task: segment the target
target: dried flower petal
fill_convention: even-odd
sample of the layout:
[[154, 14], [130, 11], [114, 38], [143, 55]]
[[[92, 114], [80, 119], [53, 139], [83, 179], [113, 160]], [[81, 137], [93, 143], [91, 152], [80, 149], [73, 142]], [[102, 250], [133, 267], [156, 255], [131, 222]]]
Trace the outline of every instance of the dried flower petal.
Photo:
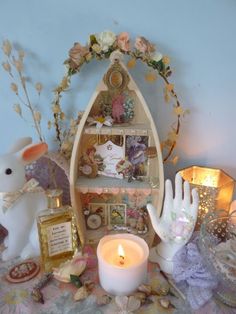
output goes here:
[[23, 70], [23, 63], [21, 59], [16, 60], [15, 58], [14, 61], [13, 61], [16, 68], [19, 72], [22, 72]]
[[5, 55], [10, 56], [12, 48], [12, 46], [10, 42], [8, 41], [10, 40], [5, 40], [4, 42], [3, 40], [3, 44], [2, 49]]
[[11, 90], [17, 94], [18, 94], [18, 88], [17, 84], [13, 83], [11, 83]]
[[163, 56], [162, 61], [163, 63], [167, 65], [168, 64], [170, 63], [170, 58], [167, 56]]
[[178, 134], [176, 134], [176, 130], [174, 128], [172, 131], [168, 133], [168, 139], [172, 141], [176, 141], [178, 136]]
[[67, 89], [69, 86], [69, 80], [67, 76], [65, 76], [62, 80], [60, 85], [62, 89], [63, 90]]
[[3, 62], [2, 65], [5, 71], [9, 72], [10, 74], [11, 70], [11, 67], [9, 63], [7, 62]]
[[22, 116], [22, 112], [21, 107], [19, 104], [15, 104], [13, 107], [14, 111], [21, 116]]
[[75, 127], [77, 125], [77, 121], [75, 119], [71, 119], [70, 122], [70, 127]]
[[35, 111], [34, 113], [34, 117], [35, 121], [40, 122], [41, 120], [41, 113], [39, 111]]
[[19, 50], [18, 53], [19, 58], [22, 60], [25, 56], [25, 52], [23, 50]]
[[146, 81], [152, 83], [156, 81], [157, 79], [157, 74], [153, 72], [148, 72], [145, 76]]
[[97, 305], [106, 305], [110, 303], [112, 299], [109, 295], [101, 295], [103, 296], [98, 296], [96, 300]]
[[61, 120], [65, 120], [66, 116], [64, 112], [61, 112], [60, 114], [60, 118]]
[[74, 296], [74, 300], [76, 301], [80, 301], [87, 298], [89, 294], [88, 293], [87, 289], [83, 286], [81, 287], [77, 290], [77, 291]]
[[165, 87], [163, 91], [164, 93], [164, 98], [167, 104], [168, 102], [169, 104], [170, 98], [170, 96], [168, 91], [166, 87]]
[[173, 165], [176, 165], [177, 164], [179, 160], [179, 156], [176, 155], [171, 161]]
[[171, 83], [167, 84], [166, 83], [166, 87], [167, 91], [172, 92], [174, 88], [174, 84], [169, 84]]
[[26, 77], [21, 77], [21, 81], [23, 86], [25, 86], [27, 79]]
[[142, 284], [138, 287], [138, 291], [143, 292], [147, 295], [150, 295], [152, 291], [152, 287], [150, 285]]
[[35, 85], [35, 89], [37, 90], [40, 95], [41, 92], [43, 87], [41, 83], [39, 82], [38, 81]]
[[175, 106], [174, 108], [174, 112], [177, 116], [182, 115], [183, 115], [184, 111], [184, 109], [180, 106]]
[[92, 55], [89, 51], [89, 53], [85, 55], [85, 58], [88, 63], [92, 58]]
[[129, 60], [127, 64], [127, 67], [130, 69], [134, 68], [136, 64], [136, 60], [137, 59], [133, 58]]
[[76, 134], [77, 128], [76, 127], [72, 127], [70, 130], [70, 135], [72, 136]]
[[100, 45], [98, 44], [93, 44], [91, 48], [92, 48], [92, 50], [96, 52], [98, 55], [101, 51], [102, 50]]
[[61, 111], [59, 106], [60, 105], [54, 104], [52, 108], [53, 113], [59, 113]]

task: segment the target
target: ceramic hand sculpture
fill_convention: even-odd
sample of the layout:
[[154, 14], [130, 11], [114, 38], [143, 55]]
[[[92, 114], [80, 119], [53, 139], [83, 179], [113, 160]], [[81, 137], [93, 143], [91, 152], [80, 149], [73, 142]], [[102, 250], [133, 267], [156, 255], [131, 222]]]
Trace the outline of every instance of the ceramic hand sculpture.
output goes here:
[[182, 176], [177, 172], [175, 179], [175, 196], [173, 199], [173, 192], [172, 185], [170, 180], [166, 180], [165, 185], [165, 196], [162, 216], [159, 218], [156, 210], [151, 204], [146, 205], [149, 213], [153, 227], [158, 236], [160, 237], [161, 241], [155, 248], [151, 249], [149, 260], [152, 262], [157, 262], [164, 272], [171, 274], [173, 270], [173, 257], [177, 251], [183, 247], [189, 240], [191, 236], [195, 226], [197, 218], [199, 198], [196, 189], [192, 189], [192, 203], [191, 200], [191, 195], [189, 183], [185, 180], [184, 185], [184, 190], [182, 190]]
[[47, 150], [47, 146], [45, 143], [31, 144], [32, 140], [31, 138], [20, 138], [14, 145], [7, 154], [0, 156], [0, 223], [8, 230], [8, 235], [4, 240], [4, 244], [7, 248], [3, 252], [1, 258], [5, 261], [20, 255], [24, 259], [30, 257], [39, 255], [39, 244], [36, 220], [36, 215], [37, 211], [46, 208], [46, 197], [43, 189], [37, 186], [38, 182], [33, 179], [27, 182], [25, 176], [25, 165], [36, 160], [44, 154]]

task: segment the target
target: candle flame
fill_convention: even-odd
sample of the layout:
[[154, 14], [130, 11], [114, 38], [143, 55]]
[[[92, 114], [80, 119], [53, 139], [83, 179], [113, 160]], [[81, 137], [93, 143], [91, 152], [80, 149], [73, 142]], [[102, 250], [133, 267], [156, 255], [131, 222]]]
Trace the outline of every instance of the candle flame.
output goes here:
[[122, 245], [119, 244], [118, 247], [119, 262], [119, 264], [123, 266], [124, 264], [125, 257], [125, 253], [123, 248]]
[[124, 258], [125, 257], [125, 253], [123, 248], [121, 244], [119, 244], [118, 247], [118, 254], [119, 256]]

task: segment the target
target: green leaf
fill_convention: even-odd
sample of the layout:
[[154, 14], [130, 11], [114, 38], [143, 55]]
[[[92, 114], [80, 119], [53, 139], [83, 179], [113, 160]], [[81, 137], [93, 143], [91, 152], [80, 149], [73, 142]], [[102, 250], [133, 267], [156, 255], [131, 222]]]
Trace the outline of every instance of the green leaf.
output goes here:
[[94, 34], [93, 34], [91, 35], [90, 36], [90, 43], [91, 47], [93, 44], [97, 44], [97, 42], [96, 38]]
[[82, 284], [80, 280], [79, 276], [71, 274], [70, 275], [70, 279], [71, 283], [72, 283], [78, 288], [79, 288], [83, 285]]

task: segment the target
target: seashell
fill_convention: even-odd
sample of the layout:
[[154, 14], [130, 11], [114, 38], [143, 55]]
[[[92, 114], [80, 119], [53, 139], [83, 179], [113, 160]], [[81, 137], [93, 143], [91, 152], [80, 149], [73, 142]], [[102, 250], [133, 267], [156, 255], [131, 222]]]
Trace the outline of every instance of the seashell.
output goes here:
[[140, 308], [141, 304], [140, 300], [137, 299], [133, 296], [128, 297], [126, 296], [116, 296], [115, 298], [115, 302], [119, 309], [122, 314], [128, 314], [133, 312]]
[[136, 299], [140, 300], [141, 304], [144, 304], [146, 301], [147, 297], [145, 293], [140, 291], [138, 292], [133, 293], [133, 295]]
[[82, 286], [83, 287], [80, 287], [77, 291], [74, 296], [74, 300], [76, 301], [80, 301], [88, 297], [88, 295], [89, 295], [87, 290], [86, 287]]
[[169, 308], [170, 304], [170, 301], [167, 299], [162, 298], [158, 300], [159, 303], [162, 307], [166, 309]]
[[70, 275], [74, 275], [79, 276], [82, 274], [86, 267], [86, 262], [87, 261], [83, 260], [76, 261], [76, 259], [73, 259], [71, 260], [61, 264], [59, 267], [54, 269], [53, 272], [54, 277], [59, 281], [66, 282], [70, 282]]
[[97, 298], [96, 303], [101, 306], [102, 305], [106, 305], [110, 303], [112, 299], [109, 295], [103, 295], [98, 297]]
[[92, 291], [95, 285], [95, 283], [89, 280], [87, 282], [86, 280], [83, 284], [85, 288], [86, 288], [88, 292]]
[[161, 296], [164, 296], [168, 294], [170, 289], [170, 287], [166, 285], [162, 285], [164, 286], [161, 286], [159, 291], [158, 291]]
[[166, 281], [160, 280], [156, 278], [155, 278], [151, 280], [151, 286], [153, 295], [154, 294], [156, 294], [164, 296], [168, 294], [170, 289], [170, 286], [168, 282]]
[[151, 286], [143, 284], [138, 287], [138, 291], [143, 292], [148, 296], [151, 294], [152, 290]]

